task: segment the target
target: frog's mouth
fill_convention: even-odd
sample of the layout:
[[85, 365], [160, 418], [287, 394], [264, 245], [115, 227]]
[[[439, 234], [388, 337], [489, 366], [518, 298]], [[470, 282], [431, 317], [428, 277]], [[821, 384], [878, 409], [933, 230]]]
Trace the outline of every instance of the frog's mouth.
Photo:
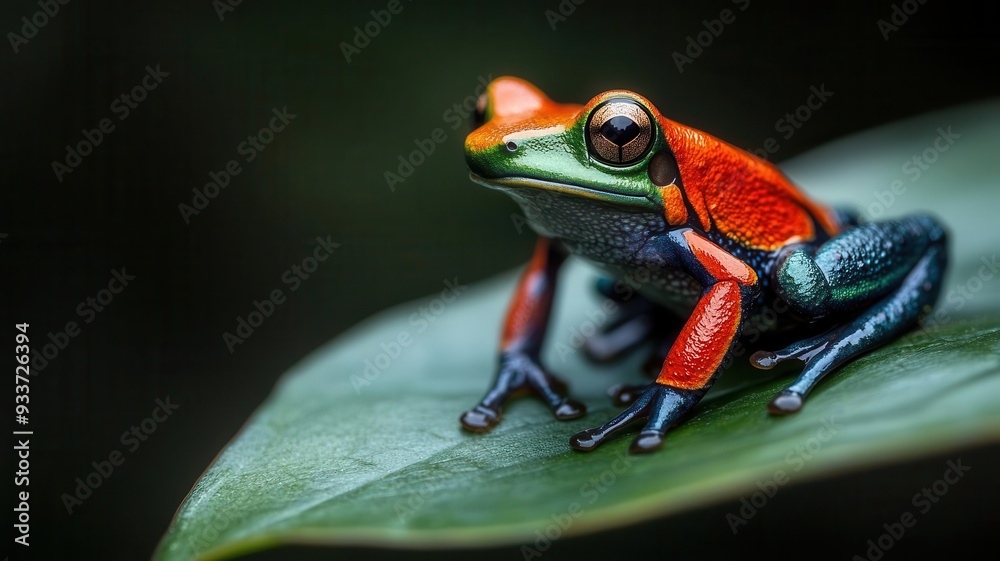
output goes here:
[[497, 178], [486, 178], [470, 171], [470, 179], [476, 183], [494, 189], [506, 191], [517, 189], [529, 188], [587, 198], [612, 203], [646, 208], [655, 203], [646, 196], [622, 193], [599, 188], [518, 176]]

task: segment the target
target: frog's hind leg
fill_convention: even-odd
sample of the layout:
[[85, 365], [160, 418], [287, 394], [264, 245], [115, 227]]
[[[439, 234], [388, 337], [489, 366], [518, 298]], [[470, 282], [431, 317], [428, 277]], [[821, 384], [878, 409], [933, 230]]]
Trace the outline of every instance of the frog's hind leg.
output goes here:
[[824, 244], [811, 256], [808, 249], [798, 248], [783, 258], [776, 270], [777, 289], [793, 309], [806, 316], [821, 317], [829, 313], [861, 309], [865, 310], [852, 320], [818, 336], [801, 341], [775, 352], [757, 352], [750, 359], [757, 368], [768, 369], [783, 361], [795, 359], [805, 363], [804, 369], [794, 383], [778, 394], [768, 406], [772, 414], [794, 413], [801, 408], [806, 395], [824, 376], [851, 358], [885, 344], [917, 323], [929, 310], [939, 293], [946, 263], [945, 233], [931, 217], [918, 216], [898, 221], [870, 224], [850, 230]]
[[608, 278], [600, 278], [596, 287], [598, 292], [610, 303], [614, 305], [614, 312], [607, 318], [605, 310], [608, 306], [602, 304], [599, 314], [604, 314], [603, 323], [594, 334], [584, 340], [584, 351], [589, 359], [596, 362], [609, 362], [620, 357], [654, 337], [655, 333], [660, 330], [660, 322], [657, 305], [633, 290], [623, 293], [615, 291], [615, 281]]
[[[584, 349], [589, 359], [596, 362], [610, 362], [648, 342], [655, 343], [642, 369], [651, 379], [657, 376], [675, 338], [683, 322], [676, 315], [633, 290], [619, 292], [615, 290], [616, 282], [609, 278], [600, 278], [597, 284], [597, 290], [601, 295], [615, 304], [616, 310], [596, 332], [585, 340]], [[649, 383], [636, 385], [626, 384], [617, 384], [608, 389], [608, 394], [616, 405], [629, 405], [648, 388]]]

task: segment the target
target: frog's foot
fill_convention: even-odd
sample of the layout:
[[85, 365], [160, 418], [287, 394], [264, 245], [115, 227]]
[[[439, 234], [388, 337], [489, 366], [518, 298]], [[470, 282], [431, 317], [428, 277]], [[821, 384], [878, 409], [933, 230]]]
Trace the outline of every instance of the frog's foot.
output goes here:
[[751, 358], [751, 363], [758, 368], [769, 369], [782, 362], [793, 359], [804, 361], [804, 368], [794, 383], [783, 390], [767, 406], [772, 414], [779, 415], [799, 412], [807, 395], [823, 377], [851, 358], [887, 343], [917, 323], [930, 309], [940, 289], [946, 258], [942, 234], [937, 234], [897, 287], [868, 307], [854, 319], [836, 327], [824, 334], [796, 343], [777, 352], [757, 352]]
[[835, 330], [831, 330], [820, 335], [811, 338], [796, 342], [781, 350], [775, 351], [757, 351], [751, 355], [750, 361], [753, 366], [762, 370], [769, 370], [780, 364], [789, 360], [798, 360], [802, 362], [807, 362], [828, 344]]
[[[642, 366], [643, 373], [652, 380], [658, 376], [675, 337], [659, 337], [659, 342], [651, 352], [648, 358]], [[647, 389], [653, 384], [647, 383], [645, 384], [616, 384], [608, 388], [607, 392], [615, 405], [624, 406], [632, 403]]]
[[511, 396], [527, 392], [533, 393], [549, 406], [555, 418], [559, 420], [569, 420], [581, 417], [586, 413], [586, 406], [567, 397], [567, 386], [562, 380], [547, 372], [539, 365], [537, 360], [523, 353], [503, 353], [500, 359], [500, 365], [492, 386], [479, 404], [464, 413], [459, 419], [464, 429], [473, 432], [487, 432], [501, 421], [503, 406]]
[[606, 316], [606, 305], [594, 312], [600, 320], [595, 323], [603, 323], [596, 333], [586, 338], [584, 342], [584, 350], [589, 359], [596, 362], [609, 362], [623, 355], [653, 337], [660, 322], [657, 306], [647, 299], [631, 290], [625, 295], [615, 292], [613, 280], [601, 278], [597, 284], [597, 291], [609, 301], [614, 303], [615, 310], [610, 317]]
[[641, 384], [637, 385], [621, 384], [616, 384], [608, 389], [607, 392], [615, 405], [622, 406], [629, 405], [636, 401], [652, 384]]
[[[835, 329], [821, 335], [794, 343], [779, 351], [757, 351], [750, 358], [751, 365], [762, 370], [769, 370], [782, 363], [791, 360], [799, 360], [808, 367], [815, 356], [826, 348], [834, 338], [838, 337], [840, 329]], [[769, 412], [776, 415], [788, 414], [800, 410], [804, 401], [804, 394], [790, 388], [781, 391], [768, 405]]]
[[654, 451], [659, 448], [668, 429], [679, 421], [699, 400], [703, 392], [679, 389], [660, 383], [651, 383], [632, 404], [617, 416], [599, 427], [581, 431], [570, 438], [571, 447], [579, 451], [590, 451], [599, 446], [602, 442], [634, 421], [645, 419], [646, 423], [630, 447], [631, 453], [645, 453]]

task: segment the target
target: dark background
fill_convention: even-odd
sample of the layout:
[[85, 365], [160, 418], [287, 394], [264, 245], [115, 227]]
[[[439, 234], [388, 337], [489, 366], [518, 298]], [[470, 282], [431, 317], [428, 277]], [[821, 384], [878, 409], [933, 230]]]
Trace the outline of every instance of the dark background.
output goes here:
[[[28, 321], [34, 349], [74, 320], [82, 329], [31, 381], [31, 551], [37, 559], [147, 559], [187, 490], [269, 391], [276, 378], [305, 354], [376, 311], [440, 289], [444, 277], [473, 282], [520, 265], [530, 253], [531, 235], [517, 233], [509, 218], [514, 203], [467, 181], [461, 146], [467, 127], [453, 129], [442, 113], [475, 92], [479, 79], [510, 74], [530, 79], [557, 100], [583, 103], [602, 90], [621, 87], [644, 93], [669, 117], [751, 149], [775, 134], [775, 121], [805, 102], [812, 85], [835, 93], [773, 156], [777, 162], [839, 136], [923, 112], [998, 95], [996, 9], [930, 0], [885, 41], [875, 22], [892, 15], [892, 2], [819, 3], [753, 1], [744, 13], [733, 2], [635, 2], [587, 0], [553, 30], [544, 14], [559, 2], [411, 2], [348, 64], [340, 48], [387, 2], [241, 3], [220, 20], [210, 0], [119, 3], [70, 1], [15, 54], [6, 40], [0, 47], [3, 120], [0, 219], [4, 334], [13, 339], [14, 323]], [[786, 556], [802, 553], [803, 534], [813, 534], [816, 553], [849, 557], [919, 487], [942, 470], [943, 459], [797, 488], [737, 539], [699, 523], [725, 515], [700, 511], [626, 531], [562, 542], [549, 554], [668, 552], [678, 550]], [[992, 535], [995, 514], [997, 452], [978, 450], [982, 471], [898, 546], [909, 551], [957, 547]], [[231, 355], [221, 336], [281, 283], [281, 273], [311, 253], [317, 236], [328, 236], [342, 246]], [[150, 415], [156, 398], [168, 397], [181, 407], [69, 516], [59, 497], [121, 445], [119, 435]], [[187, 225], [177, 209], [231, 159], [241, 159], [242, 172]], [[448, 139], [392, 193], [382, 175], [440, 126]], [[736, 11], [735, 21], [680, 73], [671, 57], [725, 8]], [[254, 161], [245, 164], [236, 147], [285, 105], [296, 117]], [[60, 183], [50, 166], [108, 116], [116, 128]], [[123, 268], [136, 279], [88, 324], [76, 312], [77, 306], [107, 286], [112, 270]], [[170, 74], [122, 121], [109, 105], [142, 81], [147, 64]], [[34, 0], [6, 0], [0, 8], [0, 31], [21, 33], [21, 17], [40, 11]], [[297, 549], [258, 557], [281, 559], [294, 553], [325, 559], [328, 551]], [[486, 558], [518, 558], [512, 548], [487, 551]], [[10, 546], [11, 559], [25, 558], [21, 546]]]

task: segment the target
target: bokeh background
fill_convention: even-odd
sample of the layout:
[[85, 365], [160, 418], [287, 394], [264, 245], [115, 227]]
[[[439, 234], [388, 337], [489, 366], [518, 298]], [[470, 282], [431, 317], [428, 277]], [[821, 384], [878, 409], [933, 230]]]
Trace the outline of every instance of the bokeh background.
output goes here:
[[[530, 254], [532, 235], [518, 232], [510, 218], [513, 202], [469, 182], [461, 155], [468, 123], [447, 112], [476, 93], [482, 79], [510, 74], [530, 79], [557, 100], [583, 102], [602, 90], [621, 87], [644, 93], [668, 116], [751, 150], [777, 136], [779, 162], [842, 135], [924, 112], [1000, 95], [996, 6], [983, 3], [895, 2], [913, 12], [886, 39], [876, 22], [893, 20], [893, 2], [638, 2], [608, 1], [401, 2], [402, 10], [348, 61], [343, 49], [387, 2], [242, 2], [179, 0], [138, 3], [70, 1], [25, 43], [0, 45], [3, 120], [0, 219], [4, 332], [12, 336], [14, 322], [28, 322], [36, 346], [74, 320], [82, 329], [31, 381], [32, 474], [32, 554], [39, 559], [146, 559], [190, 486], [270, 390], [277, 377], [304, 355], [379, 310], [440, 289], [444, 278], [473, 283], [522, 264]], [[588, 553], [701, 552], [705, 555], [798, 555], [805, 534], [816, 544], [863, 539], [894, 513], [901, 491], [937, 475], [941, 462], [934, 459], [791, 489], [737, 539], [716, 523], [726, 510], [704, 510], [626, 530], [561, 542], [550, 558]], [[898, 547], [914, 552], [988, 536], [996, 519], [982, 498], [999, 496], [994, 488], [960, 488]], [[59, 499], [113, 449], [121, 449], [120, 434], [149, 416], [158, 397], [181, 406], [70, 516]], [[231, 353], [221, 337], [282, 282], [282, 274], [312, 252], [317, 235], [342, 244], [243, 344]], [[116, 126], [72, 172], [57, 178], [51, 165], [107, 117]], [[185, 221], [178, 209], [234, 158], [243, 169], [202, 211]], [[404, 182], [390, 189], [384, 175], [438, 127], [447, 137]], [[87, 324], [76, 311], [123, 267], [136, 278]], [[283, 107], [296, 117], [249, 163], [238, 148]], [[680, 71], [673, 57], [727, 8], [736, 18]], [[788, 139], [774, 127], [822, 85], [834, 94]], [[168, 74], [123, 120], [111, 103], [143, 81], [148, 64]], [[0, 7], [0, 30], [21, 35], [24, 21], [41, 9], [35, 0], [7, 0]], [[252, 558], [330, 558], [329, 551], [297, 548]], [[351, 550], [342, 555], [394, 558], [409, 553]], [[973, 451], [982, 466], [998, 466], [996, 450]], [[516, 558], [516, 547], [476, 554], [486, 558]], [[11, 544], [10, 559], [30, 558]]]

